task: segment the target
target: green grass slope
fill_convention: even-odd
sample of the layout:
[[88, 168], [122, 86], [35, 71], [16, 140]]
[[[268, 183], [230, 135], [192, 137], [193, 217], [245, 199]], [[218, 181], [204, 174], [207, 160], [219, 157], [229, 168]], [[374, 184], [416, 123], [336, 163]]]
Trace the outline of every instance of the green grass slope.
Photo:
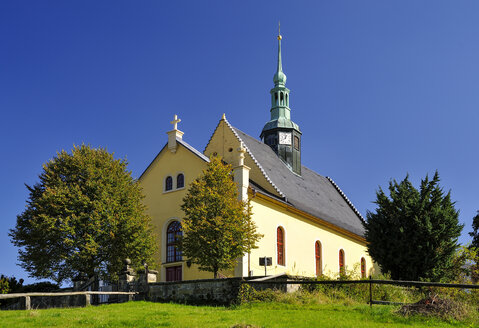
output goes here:
[[472, 322], [454, 322], [422, 317], [414, 317], [404, 318], [395, 314], [396, 307], [390, 306], [375, 306], [371, 309], [366, 305], [322, 304], [306, 305], [275, 303], [253, 303], [230, 308], [224, 307], [191, 306], [185, 305], [142, 302], [130, 302], [128, 303], [107, 305], [83, 308], [56, 309], [21, 311], [0, 311], [0, 327], [131, 327], [231, 327], [237, 325], [237, 327], [277, 327], [406, 327], [479, 327], [479, 324]]

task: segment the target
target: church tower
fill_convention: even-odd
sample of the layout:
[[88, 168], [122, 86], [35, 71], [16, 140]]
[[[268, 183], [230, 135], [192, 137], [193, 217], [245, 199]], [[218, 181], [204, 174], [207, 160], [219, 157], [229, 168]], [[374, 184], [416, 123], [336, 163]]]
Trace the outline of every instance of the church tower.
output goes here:
[[272, 104], [270, 109], [271, 119], [265, 125], [260, 136], [264, 143], [270, 146], [284, 163], [296, 174], [301, 175], [301, 132], [298, 125], [290, 120], [289, 96], [290, 90], [285, 87], [286, 77], [282, 70], [281, 47], [282, 36], [279, 32], [277, 39], [278, 39], [278, 55], [277, 70], [273, 78], [274, 84], [274, 88], [270, 90]]

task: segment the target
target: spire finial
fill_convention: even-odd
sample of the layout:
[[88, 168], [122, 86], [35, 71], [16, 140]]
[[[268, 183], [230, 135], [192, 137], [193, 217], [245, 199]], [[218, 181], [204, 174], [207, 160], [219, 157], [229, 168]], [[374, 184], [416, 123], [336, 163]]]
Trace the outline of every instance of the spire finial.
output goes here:
[[283, 39], [282, 38], [280, 31], [280, 20], [278, 23], [278, 34], [277, 39], [279, 40]]

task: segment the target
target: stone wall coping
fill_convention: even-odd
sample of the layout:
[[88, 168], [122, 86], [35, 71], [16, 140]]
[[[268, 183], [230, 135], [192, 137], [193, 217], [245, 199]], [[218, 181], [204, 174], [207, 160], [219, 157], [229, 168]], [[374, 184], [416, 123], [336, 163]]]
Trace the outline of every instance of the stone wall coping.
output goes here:
[[240, 281], [244, 279], [241, 277], [233, 277], [231, 278], [211, 279], [205, 279], [185, 280], [181, 281], [161, 282], [149, 283], [149, 284], [154, 286], [156, 285], [160, 285], [189, 284], [199, 283], [214, 282], [238, 281]]
[[205, 283], [210, 282], [240, 281], [260, 280], [265, 280], [272, 279], [272, 281], [270, 282], [274, 282], [273, 278], [274, 279], [288, 279], [295, 280], [306, 279], [306, 277], [289, 275], [287, 274], [278, 274], [280, 275], [268, 276], [263, 276], [241, 277], [235, 277], [214, 279], [203, 279], [187, 280], [179, 281], [163, 282], [159, 282], [149, 283], [149, 285], [156, 286], [166, 285], [183, 284]]

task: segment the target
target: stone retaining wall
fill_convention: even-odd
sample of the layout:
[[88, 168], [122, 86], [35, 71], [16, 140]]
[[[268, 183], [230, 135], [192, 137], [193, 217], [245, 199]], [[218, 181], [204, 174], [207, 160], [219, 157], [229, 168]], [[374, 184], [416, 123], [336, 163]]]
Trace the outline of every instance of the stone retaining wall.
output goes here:
[[236, 301], [241, 283], [242, 278], [229, 278], [225, 279], [207, 279], [172, 282], [150, 283], [148, 288], [147, 299], [156, 302], [172, 302], [194, 304], [218, 304], [227, 305]]
[[[67, 295], [63, 296], [30, 296], [30, 308], [33, 309], [61, 308], [70, 307], [80, 307], [85, 306], [86, 302], [86, 295]], [[26, 306], [25, 303], [25, 297], [18, 297], [20, 298], [10, 299], [4, 301], [5, 305], [0, 308], [3, 310], [24, 310]]]

